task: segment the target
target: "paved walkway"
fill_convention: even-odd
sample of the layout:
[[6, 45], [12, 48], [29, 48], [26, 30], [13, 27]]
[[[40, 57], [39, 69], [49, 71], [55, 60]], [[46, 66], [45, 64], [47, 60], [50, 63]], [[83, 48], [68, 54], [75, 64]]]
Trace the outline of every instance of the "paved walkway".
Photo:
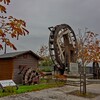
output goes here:
[[[89, 91], [95, 93], [99, 93], [100, 95], [100, 84], [89, 84], [91, 85], [87, 85], [87, 91]], [[99, 100], [100, 100], [100, 99], [99, 98]]]
[[[80, 97], [72, 95], [67, 94], [72, 91], [77, 90], [80, 88], [75, 86], [69, 86], [67, 85], [63, 87], [55, 88], [47, 89], [39, 91], [27, 93], [17, 95], [11, 96], [0, 98], [0, 100], [100, 100], [100, 96], [98, 96], [94, 98], [91, 99], [87, 98]], [[87, 91], [90, 91], [94, 93], [100, 93], [100, 84], [90, 84], [92, 85], [87, 85]]]

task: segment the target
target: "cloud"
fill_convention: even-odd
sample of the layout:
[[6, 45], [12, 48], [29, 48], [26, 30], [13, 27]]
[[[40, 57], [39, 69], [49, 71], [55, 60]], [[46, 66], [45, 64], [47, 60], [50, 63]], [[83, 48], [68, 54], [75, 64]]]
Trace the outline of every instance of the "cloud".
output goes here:
[[[27, 28], [30, 32], [30, 35], [22, 38], [18, 41], [16, 41], [17, 47], [18, 45], [18, 50], [29, 49], [33, 49], [31, 50], [37, 51], [39, 47], [43, 44], [48, 44], [49, 33], [50, 33], [48, 29], [49, 26], [56, 26], [54, 25], [65, 23], [70, 25], [75, 32], [76, 33], [78, 32], [78, 28], [82, 28], [84, 30], [85, 27], [88, 27], [89, 30], [99, 33], [100, 31], [100, 27], [99, 29], [100, 23], [100, 0], [12, 0], [10, 5], [8, 7], [8, 13], [6, 14], [14, 16], [17, 18], [20, 18], [25, 20], [27, 24]], [[10, 51], [10, 50], [11, 49], [7, 50]], [[20, 45], [19, 43], [20, 41]]]

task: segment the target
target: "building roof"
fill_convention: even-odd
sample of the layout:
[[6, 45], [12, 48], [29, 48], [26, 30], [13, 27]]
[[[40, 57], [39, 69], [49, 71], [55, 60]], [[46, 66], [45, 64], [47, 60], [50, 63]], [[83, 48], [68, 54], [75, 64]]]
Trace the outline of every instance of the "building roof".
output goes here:
[[29, 53], [38, 59], [40, 60], [43, 59], [36, 54], [30, 50], [29, 51], [25, 51], [13, 52], [0, 55], [0, 59], [13, 58], [18, 57], [16, 56], [20, 56], [24, 54]]

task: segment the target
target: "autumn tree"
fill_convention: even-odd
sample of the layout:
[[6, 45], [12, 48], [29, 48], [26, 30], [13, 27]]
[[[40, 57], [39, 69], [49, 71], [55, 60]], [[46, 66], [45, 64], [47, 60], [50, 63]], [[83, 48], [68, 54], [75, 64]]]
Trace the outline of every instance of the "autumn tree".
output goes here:
[[[10, 38], [17, 38], [18, 39], [20, 35], [25, 35], [29, 33], [26, 28], [26, 24], [25, 21], [24, 21], [20, 19], [15, 18], [11, 16], [6, 17], [8, 16], [0, 16], [0, 49], [3, 49], [2, 43], [4, 42], [7, 46], [9, 46], [15, 50], [16, 50], [16, 48], [12, 42], [11, 44]], [[0, 6], [0, 10], [1, 14], [6, 13], [7, 13], [6, 9], [6, 5], [9, 5], [10, 4], [10, 0], [0, 0], [0, 4], [1, 2]]]
[[49, 52], [48, 46], [44, 45], [43, 44], [37, 52], [40, 57], [44, 59], [40, 62], [41, 67], [42, 66], [51, 66], [52, 65], [52, 61], [50, 57]]
[[78, 59], [81, 64], [81, 67], [83, 67], [83, 71], [82, 69], [83, 73], [83, 93], [86, 94], [86, 65], [88, 65], [90, 63], [95, 61], [96, 62], [100, 62], [100, 37], [99, 39], [100, 34], [92, 33], [94, 32], [88, 31], [89, 32], [86, 31], [83, 35], [80, 31], [78, 37]]

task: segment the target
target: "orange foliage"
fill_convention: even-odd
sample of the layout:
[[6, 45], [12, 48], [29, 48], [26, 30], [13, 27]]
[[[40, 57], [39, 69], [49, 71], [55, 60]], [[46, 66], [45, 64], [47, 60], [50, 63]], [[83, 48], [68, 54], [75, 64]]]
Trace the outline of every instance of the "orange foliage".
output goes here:
[[0, 0], [0, 2], [5, 2], [3, 3], [8, 5], [10, 2], [10, 0]]
[[[3, 13], [3, 12], [6, 13], [6, 9], [5, 6], [0, 5], [0, 12]], [[4, 2], [2, 3], [9, 5], [10, 1], [11, 0], [0, 0], [0, 2]]]
[[55, 75], [54, 77], [57, 79], [63, 80], [67, 80], [67, 75]]
[[[1, 39], [3, 43], [4, 42], [9, 46], [15, 50], [16, 50], [16, 46], [15, 48], [14, 43], [13, 45], [7, 37], [7, 35], [10, 35], [12, 39], [13, 38], [17, 38], [18, 39], [20, 35], [24, 35], [24, 36], [30, 32], [26, 29], [24, 28], [26, 28], [26, 24], [24, 20], [23, 22], [23, 20], [14, 18], [11, 16], [8, 17], [0, 16], [0, 41]], [[6, 9], [5, 6], [0, 5], [0, 12], [3, 13], [3, 12], [6, 13]], [[11, 0], [0, 0], [0, 2], [2, 2], [7, 5], [9, 5], [10, 1]], [[0, 49], [3, 49], [2, 43], [0, 43]]]
[[91, 61], [94, 62], [92, 61], [100, 62], [100, 40], [98, 39], [97, 38], [97, 37], [99, 34], [98, 35], [94, 33], [89, 31], [89, 33], [88, 31], [85, 35], [85, 37], [80, 37], [78, 43], [78, 59], [81, 59], [83, 64], [87, 64], [91, 62]]
[[4, 6], [0, 5], [0, 12], [3, 13], [3, 12], [6, 13], [6, 8]]

